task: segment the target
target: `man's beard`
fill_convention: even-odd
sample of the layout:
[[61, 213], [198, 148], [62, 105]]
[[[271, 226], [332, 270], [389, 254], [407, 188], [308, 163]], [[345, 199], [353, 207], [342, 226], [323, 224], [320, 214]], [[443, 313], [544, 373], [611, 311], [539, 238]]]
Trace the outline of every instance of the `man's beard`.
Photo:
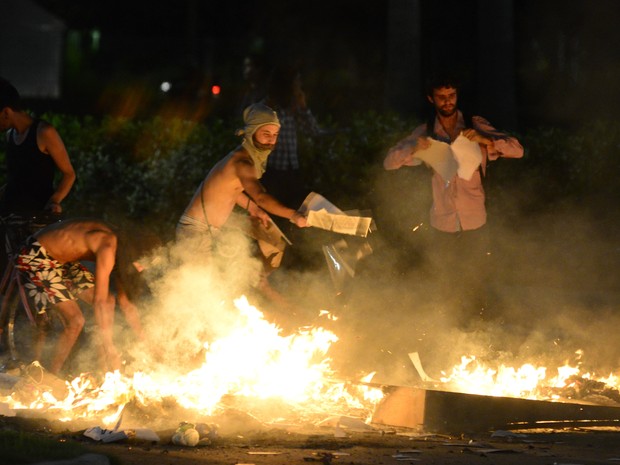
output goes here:
[[441, 107], [437, 108], [437, 111], [441, 116], [446, 117], [452, 116], [457, 110], [456, 105], [454, 105], [448, 110], [444, 108], [446, 107]]
[[264, 151], [262, 150], [267, 150], [271, 151], [275, 148], [275, 144], [263, 144], [259, 142], [254, 138], [253, 139], [253, 143], [255, 147], [259, 150]]
[[457, 110], [456, 105], [452, 106], [451, 107], [449, 110], [444, 107], [441, 107], [437, 108], [437, 111], [441, 116], [446, 117], [452, 116]]

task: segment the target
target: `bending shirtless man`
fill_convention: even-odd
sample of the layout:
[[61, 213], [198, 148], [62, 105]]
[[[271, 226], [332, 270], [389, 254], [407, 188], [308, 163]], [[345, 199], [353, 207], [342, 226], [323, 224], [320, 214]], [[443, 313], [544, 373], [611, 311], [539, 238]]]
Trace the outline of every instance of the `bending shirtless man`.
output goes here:
[[[115, 299], [110, 290], [111, 275], [117, 261], [118, 235], [109, 225], [97, 220], [75, 218], [52, 224], [42, 229], [29, 238], [17, 258], [16, 266], [25, 280], [25, 288], [39, 314], [44, 314], [53, 305], [60, 315], [64, 326], [49, 367], [51, 373], [58, 374], [71, 351], [85, 323], [85, 318], [77, 302], [78, 297], [93, 306], [95, 318], [99, 331], [104, 370], [109, 371], [121, 368], [121, 359], [113, 341], [113, 330]], [[121, 305], [125, 318], [139, 337], [144, 337], [135, 305]], [[95, 276], [79, 261], [95, 261]], [[125, 301], [122, 283], [116, 281], [120, 304]]]
[[260, 219], [266, 227], [269, 223], [269, 217], [266, 212], [288, 219], [299, 227], [306, 227], [305, 216], [285, 206], [265, 190], [259, 180], [263, 175], [269, 154], [275, 146], [280, 128], [280, 124], [275, 112], [263, 104], [257, 103], [244, 110], [244, 128], [238, 131], [237, 135], [243, 135], [243, 142], [225, 157], [215, 164], [197, 190], [177, 225], [177, 239], [202, 236], [202, 247], [207, 253], [212, 246], [219, 229], [227, 222], [236, 204], [247, 211], [251, 216]]

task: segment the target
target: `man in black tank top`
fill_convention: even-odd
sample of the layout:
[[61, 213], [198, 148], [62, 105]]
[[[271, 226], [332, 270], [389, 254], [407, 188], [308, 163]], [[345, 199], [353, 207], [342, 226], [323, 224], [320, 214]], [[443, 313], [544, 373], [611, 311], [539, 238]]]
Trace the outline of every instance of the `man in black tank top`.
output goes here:
[[[19, 93], [11, 83], [0, 77], [0, 131], [6, 131], [6, 183], [0, 195], [0, 216], [5, 217], [11, 214], [28, 217], [46, 211], [58, 214], [62, 213], [61, 203], [69, 193], [75, 181], [76, 175], [63, 142], [56, 129], [49, 123], [34, 118], [23, 109]], [[3, 269], [6, 262], [4, 246], [0, 246], [0, 263]], [[62, 174], [58, 183], [54, 186], [54, 180], [57, 169]]]
[[[11, 213], [41, 210], [47, 205], [50, 198], [54, 192], [54, 186], [55, 164], [51, 157], [40, 150], [37, 143], [37, 133], [39, 126], [43, 123], [36, 118], [27, 130], [23, 141], [15, 129], [9, 129], [7, 136], [6, 165], [7, 169], [7, 181], [2, 202], [3, 212]], [[21, 139], [21, 144], [16, 142]]]
[[[7, 157], [7, 182], [0, 206], [0, 214], [47, 210], [57, 213], [62, 213], [61, 203], [70, 191], [76, 176], [63, 142], [55, 128], [48, 123], [34, 118], [22, 109], [20, 97], [16, 89], [7, 81], [0, 77], [0, 130], [7, 131], [6, 159]], [[58, 184], [54, 188], [54, 178], [56, 168], [63, 174]]]

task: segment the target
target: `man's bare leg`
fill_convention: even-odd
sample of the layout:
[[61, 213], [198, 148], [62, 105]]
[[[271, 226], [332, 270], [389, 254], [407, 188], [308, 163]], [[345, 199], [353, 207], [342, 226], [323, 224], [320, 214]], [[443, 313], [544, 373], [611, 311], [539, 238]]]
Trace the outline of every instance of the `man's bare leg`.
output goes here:
[[64, 328], [58, 340], [53, 358], [50, 365], [50, 372], [54, 374], [58, 374], [62, 368], [65, 362], [77, 340], [84, 326], [85, 320], [84, 316], [77, 302], [73, 301], [65, 301], [55, 305], [61, 317]]

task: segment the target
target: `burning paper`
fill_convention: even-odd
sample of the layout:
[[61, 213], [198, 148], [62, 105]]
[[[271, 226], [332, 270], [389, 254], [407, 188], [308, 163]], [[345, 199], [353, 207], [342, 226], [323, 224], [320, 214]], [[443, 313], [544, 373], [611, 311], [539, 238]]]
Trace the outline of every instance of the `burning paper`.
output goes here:
[[306, 198], [298, 211], [303, 214], [307, 214], [307, 224], [322, 229], [338, 233], [366, 237], [371, 228], [372, 218], [352, 215], [348, 215], [319, 194], [311, 192]]

